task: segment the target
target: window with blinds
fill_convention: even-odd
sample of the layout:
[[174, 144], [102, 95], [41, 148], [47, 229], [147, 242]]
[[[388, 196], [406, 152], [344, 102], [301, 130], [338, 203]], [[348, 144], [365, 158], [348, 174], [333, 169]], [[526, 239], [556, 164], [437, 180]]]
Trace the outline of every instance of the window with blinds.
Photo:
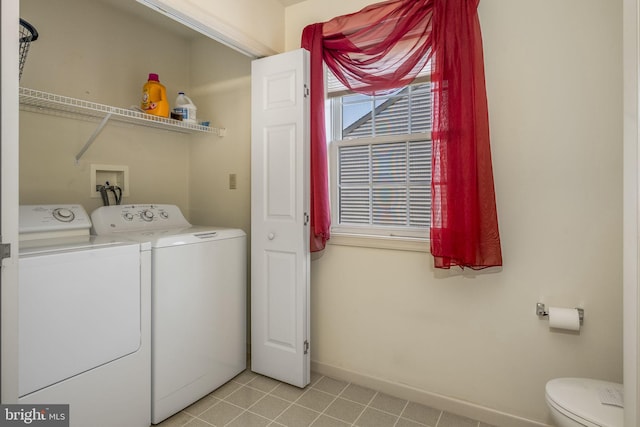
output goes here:
[[333, 140], [331, 146], [333, 172], [332, 177], [332, 202], [334, 231], [348, 233], [406, 237], [426, 237], [430, 222], [431, 200], [431, 156], [432, 96], [430, 82], [422, 81], [382, 96], [371, 96], [341, 93], [337, 96], [329, 94], [331, 99]]

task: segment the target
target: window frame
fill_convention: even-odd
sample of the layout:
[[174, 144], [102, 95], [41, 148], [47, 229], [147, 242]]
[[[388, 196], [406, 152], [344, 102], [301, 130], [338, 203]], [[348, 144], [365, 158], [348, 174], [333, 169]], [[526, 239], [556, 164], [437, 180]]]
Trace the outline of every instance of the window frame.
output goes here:
[[[431, 131], [408, 134], [397, 134], [363, 138], [352, 138], [342, 139], [342, 113], [340, 97], [351, 94], [345, 91], [330, 94], [327, 100], [326, 109], [329, 158], [329, 181], [331, 201], [331, 213], [333, 218], [329, 243], [333, 244], [366, 247], [371, 247], [428, 252], [429, 226], [422, 229], [406, 227], [394, 227], [370, 225], [345, 225], [339, 224], [338, 181], [338, 151], [340, 147], [347, 146], [379, 144], [394, 142], [432, 141]], [[430, 81], [424, 77], [415, 80], [411, 85], [418, 85]]]

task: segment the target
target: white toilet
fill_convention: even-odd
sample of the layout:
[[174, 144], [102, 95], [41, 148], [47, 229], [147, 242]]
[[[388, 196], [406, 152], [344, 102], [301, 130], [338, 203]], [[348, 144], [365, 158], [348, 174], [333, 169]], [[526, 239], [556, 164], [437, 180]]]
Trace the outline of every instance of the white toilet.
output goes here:
[[614, 383], [591, 379], [577, 378], [558, 378], [549, 381], [546, 385], [546, 402], [550, 409], [553, 422], [557, 427], [623, 427], [623, 408], [612, 404], [606, 404], [602, 401], [616, 402], [616, 398], [621, 398], [623, 388], [622, 384]]

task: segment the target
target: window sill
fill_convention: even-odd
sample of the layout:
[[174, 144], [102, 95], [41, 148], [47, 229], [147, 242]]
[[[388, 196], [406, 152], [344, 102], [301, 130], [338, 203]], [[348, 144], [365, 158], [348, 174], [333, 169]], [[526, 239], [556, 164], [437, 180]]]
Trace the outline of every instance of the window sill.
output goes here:
[[398, 250], [429, 253], [429, 240], [424, 238], [399, 237], [393, 236], [383, 236], [356, 234], [332, 232], [331, 237], [327, 243], [334, 245], [361, 247], [383, 249]]

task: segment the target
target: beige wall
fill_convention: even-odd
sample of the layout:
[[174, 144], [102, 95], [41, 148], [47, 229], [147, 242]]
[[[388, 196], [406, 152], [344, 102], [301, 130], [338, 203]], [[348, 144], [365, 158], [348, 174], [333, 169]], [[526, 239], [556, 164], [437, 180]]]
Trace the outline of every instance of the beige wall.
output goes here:
[[285, 9], [285, 50], [288, 51], [300, 47], [301, 36], [303, 28], [309, 24], [326, 21], [334, 17], [355, 12], [366, 6], [378, 2], [367, 0], [352, 0], [348, 1], [338, 0], [307, 0], [300, 3], [290, 6]]
[[[312, 263], [312, 358], [320, 367], [374, 378], [449, 397], [537, 421], [546, 422], [544, 387], [546, 380], [562, 376], [582, 376], [622, 382], [622, 134], [621, 1], [575, 0], [560, 3], [548, 0], [542, 2], [482, 0], [479, 10], [483, 34], [496, 192], [505, 266], [500, 273], [449, 275], [434, 271], [429, 254], [329, 245], [323, 257]], [[306, 25], [359, 9], [369, 2], [310, 0], [286, 9], [286, 49], [298, 48], [301, 29]], [[559, 306], [584, 306], [586, 319], [580, 335], [552, 331], [534, 314], [536, 301]]]
[[[208, 138], [194, 137], [190, 146], [190, 158], [191, 171], [189, 183], [192, 219], [195, 224], [222, 224], [250, 232], [250, 199], [251, 169], [250, 160], [251, 138], [250, 116], [251, 108], [251, 60], [247, 57], [209, 40], [202, 40], [193, 44], [192, 94], [204, 107], [197, 112], [205, 117], [214, 117], [216, 122], [228, 128], [226, 136], [212, 141]], [[236, 174], [237, 189], [229, 189], [229, 174]]]
[[[119, 107], [139, 105], [142, 87], [150, 72], [158, 73], [172, 104], [179, 90], [185, 90], [198, 106], [200, 119], [210, 119], [213, 125], [220, 125], [207, 103], [191, 93], [191, 41], [99, 1], [65, 0], [21, 0], [21, 16], [38, 28], [41, 37], [32, 44], [21, 82], [22, 86]], [[74, 163], [75, 157], [99, 123], [26, 112], [20, 113], [20, 203], [81, 203], [90, 212], [101, 204], [101, 198], [90, 198], [90, 164], [127, 165], [130, 173], [130, 195], [124, 199], [124, 203], [175, 203], [189, 216], [189, 168], [191, 141], [216, 144], [223, 140], [210, 133], [195, 136], [110, 122], [78, 163]], [[146, 13], [156, 13], [142, 6], [138, 7]], [[218, 44], [206, 38], [211, 45]]]

